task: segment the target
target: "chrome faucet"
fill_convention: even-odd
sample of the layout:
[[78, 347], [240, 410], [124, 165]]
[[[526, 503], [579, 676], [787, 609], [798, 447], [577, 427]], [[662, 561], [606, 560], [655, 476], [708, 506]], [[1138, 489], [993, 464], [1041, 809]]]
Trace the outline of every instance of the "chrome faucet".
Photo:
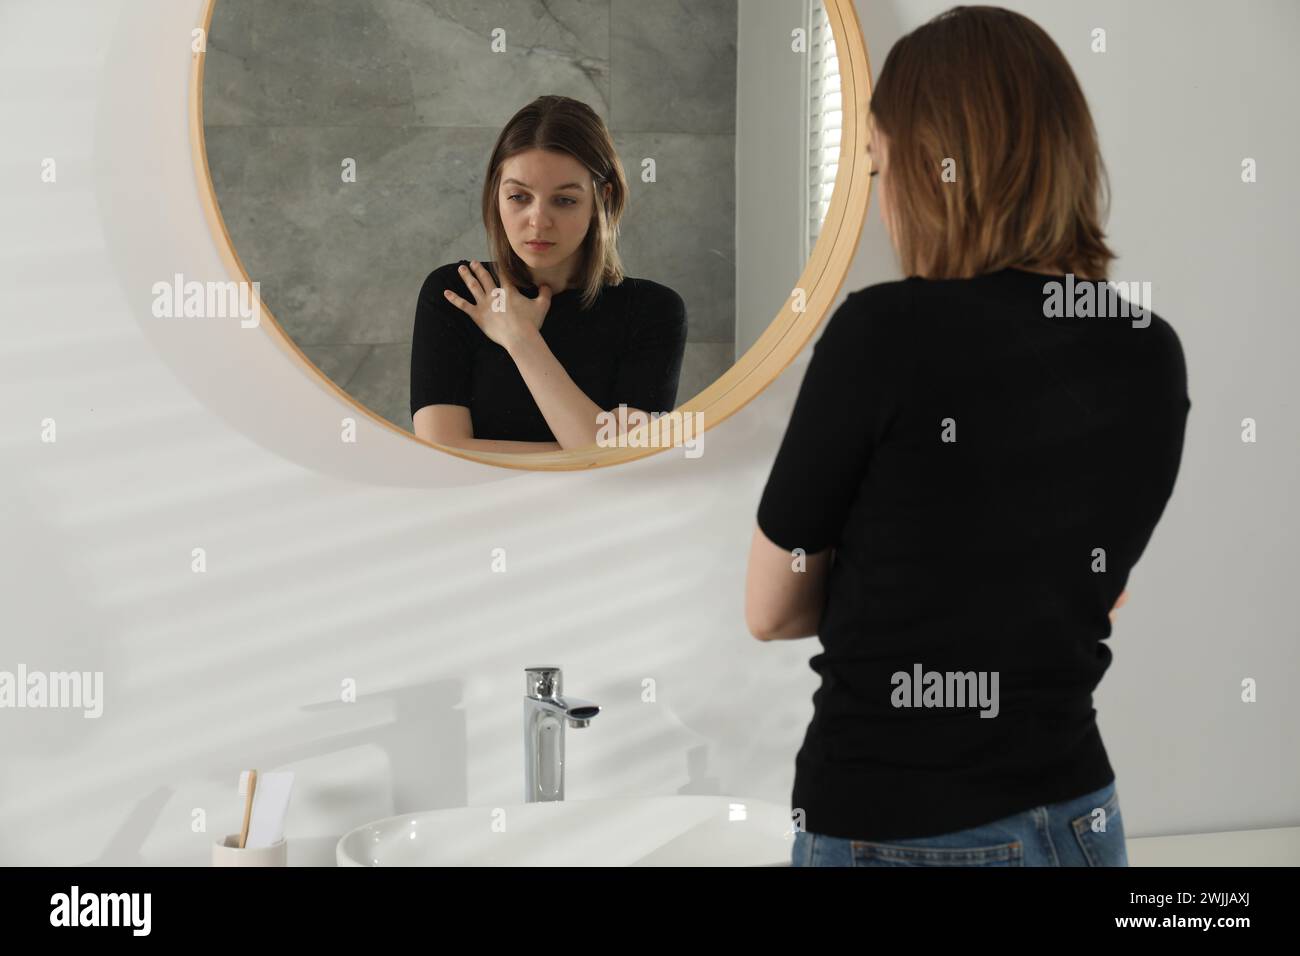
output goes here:
[[555, 801], [564, 799], [564, 757], [565, 721], [575, 728], [586, 727], [599, 712], [599, 706], [588, 701], [562, 696], [562, 673], [558, 666], [525, 667], [526, 685], [524, 709], [525, 802]]

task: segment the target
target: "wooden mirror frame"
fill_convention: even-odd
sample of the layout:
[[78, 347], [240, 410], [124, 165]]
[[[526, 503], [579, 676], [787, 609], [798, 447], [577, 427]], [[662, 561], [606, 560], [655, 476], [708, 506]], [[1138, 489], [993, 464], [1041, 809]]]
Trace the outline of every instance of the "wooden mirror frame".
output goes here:
[[[672, 411], [682, 414], [703, 412], [704, 431], [715, 428], [761, 393], [800, 353], [835, 301], [856, 251], [868, 210], [871, 179], [866, 152], [871, 75], [865, 42], [852, 0], [823, 0], [836, 45], [840, 74], [843, 119], [840, 157], [831, 202], [820, 234], [796, 286], [804, 292], [805, 310], [796, 313], [794, 292], [755, 343], [727, 371], [704, 390]], [[426, 441], [369, 410], [331, 380], [292, 341], [264, 303], [259, 303], [263, 317], [262, 326], [291, 357], [335, 392], [341, 401], [385, 428], [435, 450], [484, 464], [529, 471], [574, 471], [609, 466], [673, 450], [678, 445], [577, 449], [528, 454], [474, 452]], [[203, 82], [207, 39], [217, 0], [206, 0], [202, 15], [203, 51], [193, 57], [189, 103], [191, 145], [201, 202], [218, 250], [231, 274], [251, 286], [251, 279], [233, 245], [218, 204], [207, 159], [203, 121]], [[624, 434], [625, 442], [651, 427], [642, 424]]]

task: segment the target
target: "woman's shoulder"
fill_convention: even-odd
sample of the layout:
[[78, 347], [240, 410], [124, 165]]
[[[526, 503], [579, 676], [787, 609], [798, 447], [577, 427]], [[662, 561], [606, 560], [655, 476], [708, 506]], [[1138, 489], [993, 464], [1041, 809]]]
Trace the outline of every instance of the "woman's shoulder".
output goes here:
[[916, 276], [903, 279], [882, 281], [854, 291], [849, 296], [860, 305], [878, 305], [906, 303], [910, 304], [915, 293], [917, 283], [921, 281]]
[[625, 276], [617, 288], [625, 289], [641, 299], [659, 302], [671, 302], [681, 306], [684, 310], [684, 299], [671, 287], [650, 279], [630, 276]]
[[823, 337], [830, 335], [830, 341], [842, 340], [852, 337], [858, 340], [875, 339], [908, 329], [914, 304], [914, 287], [911, 279], [904, 279], [877, 283], [851, 292], [834, 312], [826, 324]]
[[424, 282], [425, 288], [435, 288], [439, 291], [454, 287], [454, 283], [464, 283], [460, 278], [458, 270], [461, 265], [469, 265], [470, 259], [460, 259], [443, 264], [433, 269], [427, 276]]
[[426, 329], [431, 332], [451, 328], [473, 340], [477, 326], [467, 314], [447, 299], [444, 293], [448, 290], [463, 298], [470, 294], [458, 272], [459, 265], [468, 264], [468, 260], [457, 260], [437, 267], [427, 275], [418, 294], [415, 320], [416, 330]]
[[[471, 294], [459, 271], [460, 266], [469, 266], [471, 259], [459, 259], [441, 265], [435, 268], [426, 276], [419, 293], [419, 301], [432, 305], [447, 314], [454, 314], [469, 319], [462, 311], [447, 301], [444, 292], [449, 290], [463, 299]], [[477, 260], [491, 268], [494, 264], [489, 260]]]
[[640, 321], [652, 321], [663, 324], [679, 326], [684, 332], [687, 321], [687, 311], [684, 299], [678, 292], [669, 286], [649, 279], [629, 276], [625, 276], [617, 288], [624, 291], [629, 298], [635, 318]]

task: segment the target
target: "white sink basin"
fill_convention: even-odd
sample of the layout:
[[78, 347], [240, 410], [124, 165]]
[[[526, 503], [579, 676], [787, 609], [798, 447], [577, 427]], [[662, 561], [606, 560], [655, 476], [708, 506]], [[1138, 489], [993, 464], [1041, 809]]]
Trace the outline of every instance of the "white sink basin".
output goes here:
[[342, 836], [335, 849], [339, 866], [776, 866], [790, 863], [793, 835], [789, 809], [767, 802], [722, 796], [687, 795], [542, 802], [498, 807], [455, 808], [406, 814], [369, 823]]

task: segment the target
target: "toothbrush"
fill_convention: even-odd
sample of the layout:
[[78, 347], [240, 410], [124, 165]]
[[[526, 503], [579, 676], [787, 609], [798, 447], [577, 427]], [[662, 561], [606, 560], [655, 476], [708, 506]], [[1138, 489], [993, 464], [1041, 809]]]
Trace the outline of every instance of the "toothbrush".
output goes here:
[[245, 847], [248, 835], [257, 777], [257, 771], [253, 769], [241, 773], [239, 785], [239, 795], [245, 797], [245, 805], [243, 819], [238, 846], [241, 850]]

